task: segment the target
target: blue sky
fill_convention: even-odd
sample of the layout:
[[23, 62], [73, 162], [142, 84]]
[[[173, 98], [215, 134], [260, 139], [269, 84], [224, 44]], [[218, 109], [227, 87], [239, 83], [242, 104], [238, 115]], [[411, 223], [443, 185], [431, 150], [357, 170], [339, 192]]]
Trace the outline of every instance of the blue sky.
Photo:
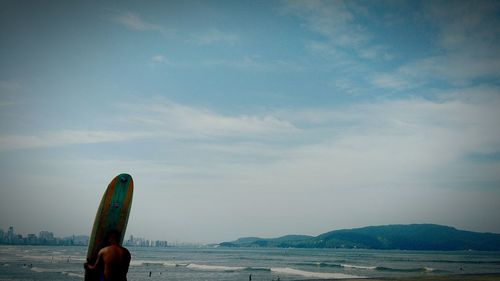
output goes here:
[[214, 242], [245, 236], [277, 236], [294, 233], [315, 235], [334, 229], [380, 224], [429, 222], [449, 225], [470, 230], [500, 232], [500, 51], [500, 5], [495, 1], [174, 1], [93, 2], [89, 1], [0, 1], [0, 173], [1, 179], [0, 229], [13, 225], [22, 233], [51, 230], [60, 235], [90, 232], [95, 210], [106, 185], [118, 173], [129, 172], [137, 185], [128, 233], [171, 241]]

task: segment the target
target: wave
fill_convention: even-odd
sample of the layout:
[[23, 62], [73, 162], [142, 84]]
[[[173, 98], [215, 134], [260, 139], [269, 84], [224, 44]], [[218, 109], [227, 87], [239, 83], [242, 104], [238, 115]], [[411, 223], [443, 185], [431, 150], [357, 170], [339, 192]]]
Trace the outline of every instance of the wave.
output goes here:
[[437, 270], [433, 268], [429, 267], [408, 268], [395, 268], [380, 266], [365, 266], [359, 265], [341, 264], [342, 267], [346, 268], [350, 268], [368, 270], [382, 271], [391, 272], [446, 272], [442, 270]]
[[335, 263], [319, 262], [304, 262], [300, 263], [294, 263], [295, 265], [304, 266], [308, 266], [323, 267], [327, 267], [340, 268], [343, 266], [339, 263]]
[[84, 275], [72, 272], [61, 271], [58, 269], [51, 269], [39, 267], [31, 267], [30, 270], [39, 273], [60, 273], [67, 276], [74, 277], [84, 278]]
[[175, 266], [183, 266], [187, 268], [195, 270], [208, 271], [221, 271], [225, 272], [246, 271], [271, 271], [271, 268], [265, 267], [251, 267], [235, 266], [213, 265], [200, 264], [192, 263], [188, 263], [184, 264], [175, 264]]
[[443, 270], [437, 270], [433, 268], [429, 267], [407, 268], [396, 268], [379, 266], [356, 265], [341, 263], [335, 263], [319, 262], [314, 263], [295, 263], [295, 265], [301, 265], [321, 267], [345, 268], [348, 269], [357, 269], [375, 271], [398, 272], [447, 272]]
[[84, 278], [85, 276], [83, 274], [79, 274], [70, 272], [62, 272], [62, 274], [67, 276], [74, 277]]
[[133, 260], [130, 262], [130, 266], [148, 266], [157, 265], [171, 267], [183, 266], [187, 266], [189, 264], [187, 263], [176, 263], [171, 261], [155, 260]]
[[376, 267], [375, 269], [378, 271], [398, 272], [447, 272], [443, 270], [439, 270], [432, 268], [428, 267], [410, 268], [399, 268], [381, 267]]
[[313, 272], [295, 269], [286, 267], [287, 268], [271, 268], [271, 272], [278, 274], [292, 275], [296, 275], [305, 277], [309, 278], [330, 279], [337, 279], [341, 278], [345, 279], [352, 278], [365, 278], [361, 276], [351, 275], [341, 273], [319, 272]]
[[29, 269], [35, 272], [41, 273], [48, 272], [61, 272], [60, 270], [56, 269], [52, 269], [37, 267], [32, 267]]
[[212, 265], [208, 265], [194, 264], [192, 263], [187, 265], [187, 268], [199, 270], [214, 271], [222, 271], [229, 272], [245, 270], [247, 268], [246, 267], [226, 266]]
[[346, 268], [365, 269], [363, 270], [374, 270], [378, 268], [375, 266], [366, 266], [356, 265], [344, 264], [340, 264], [341, 267]]
[[271, 269], [272, 268], [262, 267], [246, 267], [245, 270], [250, 271], [269, 271], [270, 273]]

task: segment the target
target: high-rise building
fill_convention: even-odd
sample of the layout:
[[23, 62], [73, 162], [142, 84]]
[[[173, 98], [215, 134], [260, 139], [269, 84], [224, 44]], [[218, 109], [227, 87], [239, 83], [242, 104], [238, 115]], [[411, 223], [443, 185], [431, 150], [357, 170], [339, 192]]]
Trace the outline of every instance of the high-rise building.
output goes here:
[[7, 241], [8, 243], [12, 243], [14, 240], [14, 230], [13, 226], [10, 226], [7, 233]]
[[37, 244], [38, 240], [36, 235], [34, 234], [28, 234], [27, 237], [26, 242], [29, 244], [34, 245], [32, 244]]
[[39, 235], [39, 239], [42, 244], [51, 243], [54, 241], [54, 236], [52, 232], [45, 231], [41, 231]]

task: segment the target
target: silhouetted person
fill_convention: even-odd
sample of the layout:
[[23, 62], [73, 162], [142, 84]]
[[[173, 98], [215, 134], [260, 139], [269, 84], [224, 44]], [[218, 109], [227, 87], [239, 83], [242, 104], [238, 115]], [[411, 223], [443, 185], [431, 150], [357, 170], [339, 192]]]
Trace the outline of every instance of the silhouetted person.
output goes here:
[[84, 264], [84, 268], [87, 270], [99, 272], [99, 275], [103, 275], [104, 281], [125, 281], [127, 280], [126, 276], [128, 271], [131, 258], [130, 252], [126, 248], [122, 247], [118, 244], [119, 238], [119, 232], [114, 231], [109, 234], [107, 241], [109, 245], [101, 249], [98, 254], [96, 262], [93, 266], [87, 263]]

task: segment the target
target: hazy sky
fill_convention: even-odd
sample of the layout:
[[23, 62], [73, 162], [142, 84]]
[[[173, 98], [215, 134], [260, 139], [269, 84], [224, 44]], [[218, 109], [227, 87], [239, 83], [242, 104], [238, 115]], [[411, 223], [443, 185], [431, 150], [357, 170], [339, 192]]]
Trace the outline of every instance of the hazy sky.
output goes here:
[[218, 242], [245, 236], [275, 237], [287, 234], [318, 234], [334, 229], [394, 223], [438, 223], [476, 231], [500, 232], [500, 1], [160, 1], [0, 1], [0, 11], [0, 228], [5, 230], [12, 224], [19, 233], [53, 231], [56, 235], [89, 234], [98, 204], [109, 181], [120, 172], [131, 173], [135, 182], [135, 195], [127, 234], [171, 241]]

